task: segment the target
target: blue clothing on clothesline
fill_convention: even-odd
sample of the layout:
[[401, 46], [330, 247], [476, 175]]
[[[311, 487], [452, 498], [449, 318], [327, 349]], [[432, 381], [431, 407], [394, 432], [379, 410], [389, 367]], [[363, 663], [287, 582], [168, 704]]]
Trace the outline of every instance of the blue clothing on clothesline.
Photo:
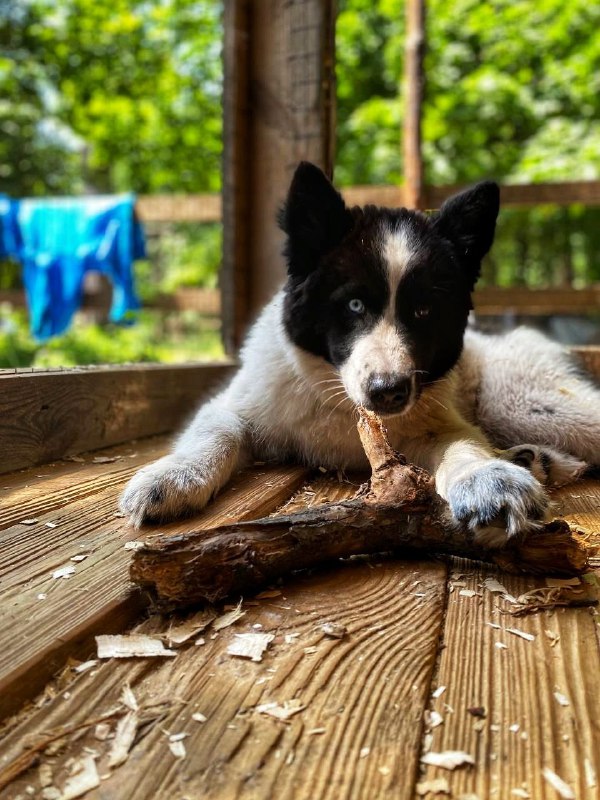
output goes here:
[[17, 217], [18, 211], [18, 201], [12, 199], [5, 195], [0, 194], [0, 259], [4, 259], [9, 257], [17, 259], [20, 252], [22, 243], [19, 230]]
[[134, 196], [129, 194], [118, 196], [93, 196], [78, 198], [23, 199], [18, 202], [17, 221], [21, 239], [18, 256], [23, 266], [23, 279], [29, 308], [32, 333], [41, 341], [66, 331], [81, 303], [84, 277], [87, 272], [97, 271], [107, 276], [113, 285], [113, 298], [109, 316], [112, 321], [122, 321], [127, 313], [141, 307], [134, 288], [133, 261], [145, 257], [145, 245], [142, 227], [134, 215]]

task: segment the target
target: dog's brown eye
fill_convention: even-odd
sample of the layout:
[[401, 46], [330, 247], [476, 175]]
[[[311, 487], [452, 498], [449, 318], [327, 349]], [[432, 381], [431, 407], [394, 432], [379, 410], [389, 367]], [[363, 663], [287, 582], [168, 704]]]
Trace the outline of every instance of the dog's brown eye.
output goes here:
[[365, 309], [364, 303], [358, 298], [352, 298], [348, 303], [348, 307], [352, 312], [356, 314], [360, 314], [364, 313]]
[[416, 319], [424, 319], [428, 317], [430, 313], [430, 308], [428, 307], [420, 307], [415, 310], [414, 315]]

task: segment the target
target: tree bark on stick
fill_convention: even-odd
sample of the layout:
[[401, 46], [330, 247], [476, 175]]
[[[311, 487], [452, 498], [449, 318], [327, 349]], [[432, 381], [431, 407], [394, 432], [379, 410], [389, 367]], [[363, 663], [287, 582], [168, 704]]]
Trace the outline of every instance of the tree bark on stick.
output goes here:
[[158, 535], [149, 539], [134, 553], [130, 571], [132, 580], [150, 591], [160, 605], [171, 607], [218, 601], [228, 596], [254, 590], [290, 572], [353, 555], [389, 552], [400, 555], [416, 554], [425, 555], [441, 554], [465, 557], [490, 563], [511, 573], [571, 576], [581, 574], [589, 565], [585, 546], [575, 538], [564, 521], [554, 521], [517, 539], [501, 550], [487, 550], [450, 522], [447, 505], [435, 492], [432, 477], [422, 469], [410, 464], [390, 447], [380, 419], [372, 413], [360, 411], [359, 432], [372, 469], [371, 481], [349, 501], [328, 504], [287, 515], [276, 516], [177, 535]]

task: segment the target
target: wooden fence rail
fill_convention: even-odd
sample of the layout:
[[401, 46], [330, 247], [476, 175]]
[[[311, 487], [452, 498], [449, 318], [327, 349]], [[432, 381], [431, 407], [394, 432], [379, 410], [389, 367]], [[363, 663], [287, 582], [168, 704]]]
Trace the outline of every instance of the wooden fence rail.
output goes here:
[[[143, 222], [191, 222], [204, 223], [222, 221], [222, 207], [220, 194], [192, 194], [188, 195], [158, 195], [138, 196], [136, 206], [138, 215]], [[546, 204], [565, 206], [576, 204], [591, 206], [600, 205], [600, 181], [582, 181], [576, 182], [501, 185], [501, 202], [503, 207], [529, 207]], [[362, 205], [371, 204], [395, 207], [406, 206], [409, 200], [405, 186], [354, 186], [342, 190], [348, 205]], [[423, 187], [424, 206], [428, 208], [436, 208], [449, 196], [465, 187], [457, 185]]]

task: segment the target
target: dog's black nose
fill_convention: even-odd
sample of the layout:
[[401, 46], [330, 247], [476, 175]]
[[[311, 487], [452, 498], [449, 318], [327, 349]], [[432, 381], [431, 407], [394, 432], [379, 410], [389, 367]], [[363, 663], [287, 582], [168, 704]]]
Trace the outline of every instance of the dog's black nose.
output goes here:
[[373, 410], [380, 413], [396, 413], [403, 409], [409, 400], [412, 389], [412, 381], [410, 376], [389, 374], [372, 374], [369, 379], [367, 386], [367, 392], [370, 403]]

